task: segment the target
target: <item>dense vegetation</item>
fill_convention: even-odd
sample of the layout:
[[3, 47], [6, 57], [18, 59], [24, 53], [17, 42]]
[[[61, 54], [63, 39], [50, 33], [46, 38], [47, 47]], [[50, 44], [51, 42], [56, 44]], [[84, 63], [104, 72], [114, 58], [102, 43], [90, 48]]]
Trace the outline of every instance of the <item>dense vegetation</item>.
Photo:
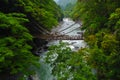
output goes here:
[[70, 17], [71, 15], [71, 11], [72, 13], [75, 5], [75, 3], [73, 4], [74, 3], [70, 3], [66, 5], [65, 9], [63, 9], [64, 15], [66, 17]]
[[120, 8], [120, 1], [118, 0], [82, 0], [78, 0], [77, 7], [76, 5], [73, 15], [74, 13], [73, 18], [79, 20], [79, 19], [82, 20], [83, 24], [82, 28], [86, 30], [85, 33], [85, 40], [88, 44], [89, 46], [88, 53], [90, 53], [88, 57], [88, 59], [89, 65], [93, 67], [97, 72], [97, 76], [98, 80], [119, 80], [120, 78], [120, 58], [120, 50], [119, 52], [120, 44]]
[[[81, 20], [83, 24], [82, 29], [85, 30], [84, 36], [86, 41], [89, 48], [85, 48], [80, 50], [78, 52], [74, 52], [64, 43], [59, 44], [61, 45], [55, 45], [50, 47], [46, 58], [46, 62], [50, 63], [53, 68], [52, 73], [56, 76], [58, 80], [65, 80], [69, 79], [76, 80], [120, 80], [120, 25], [120, 1], [118, 0], [78, 0], [73, 12], [72, 13], [72, 18], [75, 20]], [[63, 17], [62, 13], [60, 9], [53, 0], [0, 0], [0, 79], [4, 80], [5, 79], [9, 76], [13, 75], [17, 75], [21, 79], [25, 80], [24, 77], [30, 75], [34, 73], [34, 71], [32, 67], [37, 67], [39, 63], [38, 64], [39, 58], [34, 55], [33, 55], [31, 51], [32, 47], [31, 43], [34, 43], [33, 40], [32, 34], [40, 34], [42, 33], [41, 28], [46, 28], [44, 29], [49, 30], [58, 24], [58, 23], [62, 18]], [[73, 5], [69, 4], [68, 4], [66, 8], [67, 13], [66, 11], [65, 15], [69, 13], [73, 7]]]
[[87, 64], [86, 59], [88, 56], [88, 54], [84, 52], [84, 49], [77, 52], [74, 52], [69, 48], [67, 43], [60, 42], [60, 44], [58, 45], [54, 45], [49, 48], [49, 52], [47, 54], [46, 61], [48, 64], [49, 62], [52, 67], [53, 67], [52, 74], [57, 77], [57, 80], [70, 80], [68, 79], [73, 80], [96, 80], [96, 78], [94, 74], [95, 74], [94, 70], [92, 70], [92, 68]]
[[83, 23], [83, 24], [82, 28], [86, 30], [85, 35], [85, 41], [88, 43], [89, 47], [88, 53], [90, 53], [88, 59], [88, 61], [91, 66], [96, 69], [97, 73], [97, 78], [100, 80], [119, 80], [120, 78], [120, 50], [120, 29], [120, 1], [118, 0], [103, 0], [105, 1], [99, 0], [92, 0], [86, 1], [82, 0], [78, 0], [78, 3], [75, 9], [74, 16], [72, 16], [76, 19], [81, 19]]
[[68, 4], [74, 4], [78, 1], [76, 0], [57, 0], [57, 3], [61, 8], [62, 9], [64, 10]]
[[77, 1], [78, 0], [58, 0], [57, 3], [61, 8], [63, 10], [64, 16], [65, 17], [70, 17], [71, 14], [70, 13], [72, 12], [75, 5]]
[[[0, 0], [0, 79], [5, 80], [7, 79], [4, 79], [8, 77], [8, 76], [17, 74], [21, 75], [20, 78], [24, 78], [22, 77], [25, 75], [29, 75], [33, 73], [33, 71], [30, 67], [36, 66], [37, 67], [39, 61], [39, 57], [34, 56], [31, 51], [32, 48], [31, 43], [33, 39], [32, 35], [29, 33], [35, 34], [42, 33], [38, 31], [40, 31], [40, 27], [45, 28], [49, 30], [54, 26], [56, 26], [61, 19], [62, 18], [62, 14], [60, 9], [53, 0]], [[4, 77], [3, 79], [1, 78]], [[23, 73], [24, 75], [22, 75]]]
[[[83, 30], [85, 30], [84, 36], [86, 41], [89, 48], [84, 48], [77, 52], [73, 52], [69, 49], [71, 48], [66, 47], [64, 43], [59, 44], [61, 45], [51, 46], [49, 51], [46, 60], [49, 64], [50, 62], [52, 67], [53, 65], [53, 74], [58, 77], [56, 78], [59, 80], [65, 80], [69, 79], [76, 80], [120, 80], [120, 1], [118, 0], [78, 0], [73, 12], [72, 13], [72, 18], [75, 20], [81, 20], [83, 24], [82, 27]], [[57, 57], [54, 56], [56, 55]]]

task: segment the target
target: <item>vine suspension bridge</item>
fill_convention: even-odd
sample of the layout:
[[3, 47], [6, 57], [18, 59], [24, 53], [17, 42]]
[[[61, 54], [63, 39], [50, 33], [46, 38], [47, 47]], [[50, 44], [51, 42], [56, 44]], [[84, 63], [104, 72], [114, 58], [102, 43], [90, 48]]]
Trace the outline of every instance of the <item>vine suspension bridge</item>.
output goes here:
[[83, 34], [83, 32], [78, 32], [76, 33], [80, 35], [66, 35], [69, 33], [73, 32], [75, 30], [80, 28], [81, 26], [80, 24], [80, 27], [78, 27], [70, 31], [63, 34], [60, 33], [74, 26], [76, 23], [73, 24], [69, 26], [64, 29], [61, 30], [57, 32], [52, 32], [48, 31], [40, 26], [39, 24], [35, 24], [37, 25], [36, 29], [37, 27], [40, 29], [37, 29], [38, 31], [44, 33], [40, 35], [34, 35], [35, 38], [38, 38], [48, 40], [83, 40], [84, 39]]

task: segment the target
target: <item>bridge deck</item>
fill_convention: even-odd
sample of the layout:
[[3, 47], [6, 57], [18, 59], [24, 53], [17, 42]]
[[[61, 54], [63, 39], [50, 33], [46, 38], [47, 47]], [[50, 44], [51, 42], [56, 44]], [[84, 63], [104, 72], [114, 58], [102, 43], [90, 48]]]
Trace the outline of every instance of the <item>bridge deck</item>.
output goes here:
[[84, 39], [82, 35], [68, 36], [70, 35], [39, 35], [34, 37], [39, 38], [49, 40], [83, 40]]

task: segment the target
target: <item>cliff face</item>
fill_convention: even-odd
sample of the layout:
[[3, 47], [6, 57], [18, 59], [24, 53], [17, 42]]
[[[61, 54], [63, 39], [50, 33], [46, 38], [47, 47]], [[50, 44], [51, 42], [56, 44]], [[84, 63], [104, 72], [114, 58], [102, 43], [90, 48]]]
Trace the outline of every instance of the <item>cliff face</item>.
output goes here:
[[61, 5], [59, 6], [63, 9], [69, 4], [74, 4], [78, 1], [76, 0], [55, 0], [58, 5]]

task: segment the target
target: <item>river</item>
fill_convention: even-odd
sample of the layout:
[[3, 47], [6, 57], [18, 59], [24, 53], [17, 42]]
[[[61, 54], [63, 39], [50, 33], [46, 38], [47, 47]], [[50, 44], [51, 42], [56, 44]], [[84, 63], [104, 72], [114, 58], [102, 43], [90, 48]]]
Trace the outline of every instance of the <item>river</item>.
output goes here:
[[[59, 34], [63, 34], [68, 33], [66, 34], [71, 36], [72, 35], [80, 35], [79, 32], [83, 32], [84, 31], [80, 30], [81, 24], [80, 23], [76, 23], [72, 20], [69, 18], [64, 18], [62, 23], [57, 26], [59, 27], [52, 29], [52, 32], [59, 32]], [[39, 71], [37, 68], [36, 72], [37, 70], [37, 73], [34, 78], [33, 80], [55, 80], [53, 75], [51, 73], [51, 69], [52, 69], [49, 64], [46, 64], [43, 58], [44, 58], [45, 55], [43, 54], [45, 53], [44, 51], [42, 56], [41, 54], [40, 62], [40, 66]], [[86, 47], [86, 42], [85, 44], [84, 40], [62, 40], [62, 42], [67, 42], [68, 43], [70, 48], [74, 51], [76, 51], [80, 49], [81, 48]], [[59, 44], [59, 40], [52, 40], [51, 42], [50, 40], [46, 46], [57, 45]]]

